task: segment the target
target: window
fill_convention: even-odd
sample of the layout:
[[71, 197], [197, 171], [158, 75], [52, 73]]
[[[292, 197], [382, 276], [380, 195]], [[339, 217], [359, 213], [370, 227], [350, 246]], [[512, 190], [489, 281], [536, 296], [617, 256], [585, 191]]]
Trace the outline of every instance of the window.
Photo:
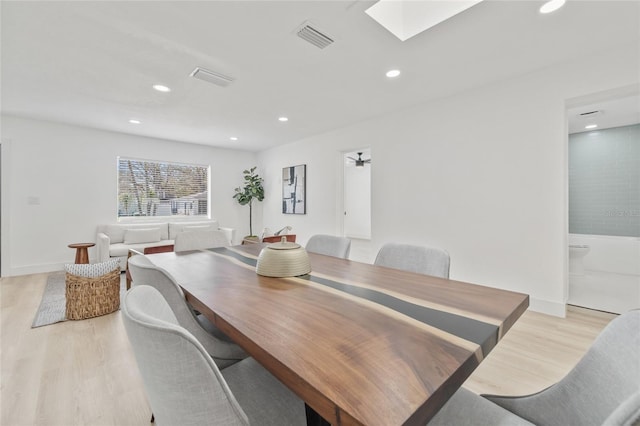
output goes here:
[[209, 216], [209, 166], [184, 164], [122, 158], [118, 157], [118, 218], [129, 217], [168, 216]]

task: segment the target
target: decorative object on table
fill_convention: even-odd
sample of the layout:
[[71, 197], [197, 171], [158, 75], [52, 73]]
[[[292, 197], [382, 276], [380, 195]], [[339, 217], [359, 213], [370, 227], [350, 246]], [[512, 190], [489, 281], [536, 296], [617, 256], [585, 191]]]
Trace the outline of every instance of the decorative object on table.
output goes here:
[[70, 248], [76, 249], [75, 264], [89, 264], [88, 248], [95, 246], [95, 243], [74, 243], [67, 246]]
[[282, 213], [287, 214], [306, 214], [306, 165], [300, 165], [283, 168], [283, 190]]
[[269, 237], [274, 235], [268, 227], [265, 227], [263, 230], [261, 237], [262, 238]]
[[281, 235], [287, 235], [290, 230], [292, 230], [292, 227], [287, 225], [278, 231], [273, 234], [274, 235], [276, 236]]
[[301, 245], [292, 242], [288, 242], [286, 236], [282, 236], [280, 242], [269, 244], [261, 250], [257, 261], [256, 272], [259, 275], [271, 277], [293, 277], [307, 274], [311, 272], [311, 268], [309, 258], [307, 252]]
[[264, 197], [263, 179], [256, 172], [255, 174], [256, 167], [253, 167], [249, 170], [243, 170], [245, 185], [242, 187], [235, 188], [235, 195], [232, 197], [237, 200], [240, 205], [244, 205], [249, 204], [249, 223], [250, 233], [249, 237], [257, 237], [253, 235], [252, 228], [252, 203], [254, 199], [258, 201], [263, 201]]
[[261, 241], [265, 243], [273, 243], [281, 241], [280, 236], [285, 235], [287, 236], [287, 241], [291, 242], [295, 242], [296, 239], [296, 235], [289, 235], [288, 232], [293, 228], [287, 225], [281, 229], [274, 233], [271, 232], [269, 228], [265, 227], [261, 237]]
[[66, 319], [79, 320], [104, 315], [118, 310], [120, 303], [120, 269], [119, 260], [114, 259], [110, 261], [93, 264], [65, 264], [66, 275], [65, 280], [66, 290], [65, 294], [66, 300]]

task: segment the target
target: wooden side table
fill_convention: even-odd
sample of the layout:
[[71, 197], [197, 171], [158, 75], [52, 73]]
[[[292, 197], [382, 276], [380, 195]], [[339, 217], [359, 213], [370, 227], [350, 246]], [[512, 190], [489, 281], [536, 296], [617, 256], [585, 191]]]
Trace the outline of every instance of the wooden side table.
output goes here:
[[174, 251], [174, 245], [164, 245], [160, 246], [148, 247], [144, 248], [143, 253], [140, 253], [139, 251], [132, 249], [129, 250], [127, 257], [125, 279], [126, 277], [126, 288], [128, 291], [131, 287], [132, 280], [128, 265], [129, 258], [133, 255], [142, 254], [146, 255], [147, 254], [152, 254], [159, 253], [170, 252]]
[[296, 234], [288, 234], [284, 235], [272, 236], [264, 237], [262, 240], [263, 243], [272, 243], [281, 242], [282, 236], [286, 237], [286, 241], [289, 242], [295, 242], [296, 240]]
[[75, 264], [89, 264], [88, 248], [95, 246], [95, 243], [74, 243], [69, 245], [67, 247], [76, 249]]

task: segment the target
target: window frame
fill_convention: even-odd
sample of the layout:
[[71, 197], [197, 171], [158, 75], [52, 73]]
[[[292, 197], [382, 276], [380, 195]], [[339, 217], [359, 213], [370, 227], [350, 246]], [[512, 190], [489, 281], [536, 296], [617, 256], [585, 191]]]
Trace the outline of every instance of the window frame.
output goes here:
[[[117, 156], [116, 161], [116, 216], [117, 222], [152, 222], [160, 220], [180, 220], [184, 221], [195, 220], [211, 220], [211, 166], [208, 164], [189, 163], [181, 162], [160, 160], [127, 156]], [[196, 167], [206, 169], [206, 177], [204, 180], [206, 187], [205, 192], [207, 193], [206, 202], [206, 214], [173, 214], [171, 208], [171, 214], [157, 215], [121, 215], [121, 181], [121, 161], [129, 161], [145, 163], [150, 163], [162, 167], [173, 166]], [[168, 198], [169, 203], [182, 197]]]

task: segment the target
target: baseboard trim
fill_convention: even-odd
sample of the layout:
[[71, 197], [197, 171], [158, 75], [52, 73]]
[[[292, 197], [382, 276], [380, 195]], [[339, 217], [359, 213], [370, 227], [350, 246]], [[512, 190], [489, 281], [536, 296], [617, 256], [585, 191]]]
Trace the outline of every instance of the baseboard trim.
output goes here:
[[63, 271], [65, 263], [53, 263], [47, 264], [32, 265], [19, 267], [9, 268], [8, 277], [34, 274], [43, 273], [47, 273], [59, 271]]
[[566, 304], [564, 303], [555, 302], [541, 299], [530, 298], [530, 302], [529, 309], [533, 311], [542, 313], [558, 317], [565, 318], [566, 316]]

